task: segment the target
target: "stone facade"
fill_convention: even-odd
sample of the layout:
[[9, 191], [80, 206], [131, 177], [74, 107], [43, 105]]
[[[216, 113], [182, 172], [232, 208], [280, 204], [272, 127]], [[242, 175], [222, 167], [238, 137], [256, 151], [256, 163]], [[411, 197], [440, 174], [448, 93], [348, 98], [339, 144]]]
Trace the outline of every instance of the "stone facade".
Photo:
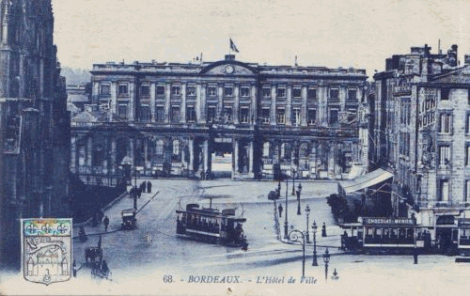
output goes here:
[[374, 140], [376, 144], [373, 150], [375, 165], [385, 167], [394, 172], [393, 203], [396, 216], [415, 216], [420, 224], [429, 227], [436, 241], [444, 232], [439, 229], [439, 216], [453, 216], [455, 220], [469, 216], [470, 210], [469, 154], [470, 140], [469, 128], [470, 100], [469, 94], [470, 84], [470, 65], [457, 66], [457, 46], [453, 45], [447, 54], [432, 54], [429, 47], [413, 48], [410, 54], [395, 56], [387, 60], [387, 71], [378, 73], [374, 76], [375, 82], [375, 103]]
[[[92, 100], [95, 110], [106, 113], [105, 120], [92, 123], [72, 121], [72, 170], [84, 174], [114, 175], [121, 164], [124, 157], [129, 156], [133, 166], [140, 167], [143, 173], [170, 168], [175, 172], [193, 174], [211, 174], [212, 153], [232, 153], [232, 178], [257, 176], [273, 174], [273, 165], [280, 164], [282, 170], [296, 169], [299, 177], [312, 178], [339, 178], [348, 172], [352, 165], [367, 165], [368, 133], [363, 105], [365, 81], [367, 77], [364, 70], [350, 69], [330, 69], [322, 67], [270, 66], [237, 61], [234, 55], [227, 55], [224, 60], [213, 62], [198, 61], [186, 64], [153, 62], [128, 64], [118, 63], [95, 64], [92, 71]], [[99, 151], [112, 151], [108, 155]]]
[[18, 267], [20, 247], [19, 240], [19, 218], [68, 216], [66, 198], [68, 194], [68, 181], [70, 153], [70, 118], [66, 108], [65, 78], [60, 77], [60, 67], [56, 59], [56, 48], [53, 43], [53, 14], [50, 0], [2, 0], [0, 6], [1, 39], [0, 48], [0, 201], [0, 262]]

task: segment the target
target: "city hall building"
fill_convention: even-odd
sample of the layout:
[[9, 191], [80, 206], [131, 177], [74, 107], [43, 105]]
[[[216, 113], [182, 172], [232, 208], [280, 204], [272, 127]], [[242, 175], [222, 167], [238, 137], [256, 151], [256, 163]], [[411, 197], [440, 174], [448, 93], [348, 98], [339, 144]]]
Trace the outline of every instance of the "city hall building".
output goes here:
[[294, 169], [298, 178], [341, 178], [346, 176], [354, 166], [367, 166], [368, 137], [365, 110], [362, 105], [367, 76], [365, 70], [303, 66], [274, 66], [242, 62], [235, 59], [235, 55], [226, 55], [224, 60], [213, 62], [168, 63], [164, 62], [134, 63], [130, 64], [109, 62], [104, 64], [94, 64], [92, 72], [92, 105], [72, 119], [72, 157], [71, 170], [96, 181], [98, 175], [106, 182], [106, 177], [118, 176], [124, 165], [129, 165], [143, 175], [161, 173], [202, 177], [211, 177], [216, 173], [215, 164], [225, 164], [233, 178], [252, 178], [271, 177], [279, 168], [290, 175]]

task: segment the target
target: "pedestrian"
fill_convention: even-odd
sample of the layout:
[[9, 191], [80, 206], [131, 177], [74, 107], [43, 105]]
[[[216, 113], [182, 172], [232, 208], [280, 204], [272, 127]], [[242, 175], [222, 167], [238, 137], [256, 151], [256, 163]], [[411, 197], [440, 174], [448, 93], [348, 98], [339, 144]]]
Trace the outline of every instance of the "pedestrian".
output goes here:
[[200, 176], [200, 180], [204, 180], [204, 173], [205, 172], [201, 171]]
[[413, 252], [414, 264], [418, 264], [418, 259], [419, 251], [417, 247], [418, 246], [415, 246]]
[[322, 237], [327, 237], [326, 229], [326, 225], [324, 221], [322, 228]]
[[73, 264], [73, 277], [76, 277], [77, 276], [77, 272], [78, 270], [77, 269], [76, 262], [74, 259]]
[[151, 193], [152, 185], [153, 184], [149, 181], [147, 181], [147, 192], [150, 193]]
[[105, 229], [105, 231], [106, 233], [109, 225], [109, 218], [106, 216], [105, 215], [103, 222]]
[[278, 208], [279, 214], [280, 219], [282, 216], [283, 208], [281, 204], [279, 204]]
[[137, 196], [140, 200], [140, 198], [142, 193], [142, 188], [136, 188]]

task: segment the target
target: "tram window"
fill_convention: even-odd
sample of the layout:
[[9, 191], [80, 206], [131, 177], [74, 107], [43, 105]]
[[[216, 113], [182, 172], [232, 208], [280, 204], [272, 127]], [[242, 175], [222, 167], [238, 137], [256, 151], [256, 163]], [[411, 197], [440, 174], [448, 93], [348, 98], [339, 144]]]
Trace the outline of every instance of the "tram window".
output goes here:
[[413, 229], [407, 229], [407, 239], [412, 239], [413, 237]]
[[373, 235], [374, 229], [372, 228], [367, 228], [367, 233], [366, 231], [367, 235]]
[[404, 228], [400, 228], [399, 231], [399, 237], [401, 238], [405, 238], [406, 230]]
[[387, 237], [389, 237], [389, 232], [390, 234], [389, 229], [384, 229], [384, 235], [382, 236]]
[[384, 229], [381, 228], [377, 228], [376, 231], [376, 236], [382, 236], [382, 232], [384, 232], [382, 230]]
[[391, 236], [397, 236], [397, 229], [393, 229], [392, 227], [391, 232]]

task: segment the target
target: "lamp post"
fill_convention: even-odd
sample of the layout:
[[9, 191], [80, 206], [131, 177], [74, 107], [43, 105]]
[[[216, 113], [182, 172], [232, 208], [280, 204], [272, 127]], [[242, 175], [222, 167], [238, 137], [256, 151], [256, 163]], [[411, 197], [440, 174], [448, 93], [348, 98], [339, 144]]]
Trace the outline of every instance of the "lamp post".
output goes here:
[[285, 214], [285, 218], [284, 229], [285, 239], [288, 239], [289, 235], [288, 237], [288, 179], [286, 179], [286, 199]]
[[301, 192], [302, 188], [301, 184], [299, 182], [298, 190], [296, 191], [297, 195], [298, 207], [297, 211], [297, 215], [301, 215], [300, 199]]
[[295, 170], [293, 167], [292, 170], [293, 183], [292, 187], [293, 185], [292, 190], [292, 195], [293, 195], [297, 194], [295, 192]]
[[328, 264], [330, 260], [330, 255], [328, 249], [328, 247], [325, 252], [325, 254], [323, 254], [323, 259], [325, 263], [325, 278], [327, 282], [328, 274]]
[[309, 219], [310, 209], [309, 205], [307, 205], [305, 210], [306, 214], [306, 242], [309, 243], [310, 243], [309, 234]]
[[305, 276], [305, 253], [305, 246], [306, 240], [305, 242], [305, 237], [304, 233], [298, 230], [292, 230], [289, 234], [289, 236], [290, 240], [294, 242], [297, 241], [302, 240], [302, 249], [303, 253], [302, 260], [302, 278], [306, 277]]
[[318, 266], [317, 258], [316, 245], [316, 236], [317, 226], [315, 221], [314, 221], [312, 226], [313, 234], [313, 241], [314, 245], [313, 252], [313, 259], [312, 266]]

